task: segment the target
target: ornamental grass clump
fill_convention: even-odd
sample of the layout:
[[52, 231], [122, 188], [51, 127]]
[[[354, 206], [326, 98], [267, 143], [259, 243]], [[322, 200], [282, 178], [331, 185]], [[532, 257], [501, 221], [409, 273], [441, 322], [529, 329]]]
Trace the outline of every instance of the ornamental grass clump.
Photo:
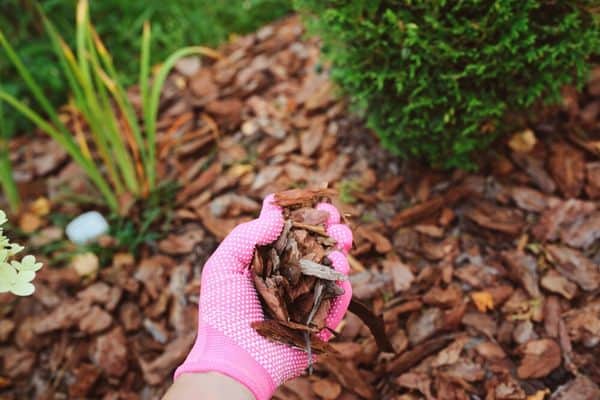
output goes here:
[[598, 9], [593, 1], [514, 0], [432, 1], [392, 0], [359, 1], [347, 0], [295, 0], [295, 6], [308, 17], [309, 27], [323, 39], [323, 53], [332, 63], [332, 77], [365, 115], [370, 126], [376, 131], [385, 147], [397, 155], [423, 157], [435, 166], [456, 167], [471, 167], [473, 153], [486, 147], [501, 134], [534, 117], [528, 111], [540, 103], [559, 103], [561, 87], [566, 84], [582, 85], [585, 81], [590, 55], [600, 54], [600, 35]]
[[42, 267], [42, 263], [36, 262], [35, 256], [29, 255], [24, 256], [20, 261], [15, 259], [15, 255], [22, 251], [23, 247], [15, 243], [11, 243], [8, 237], [6, 237], [2, 227], [7, 221], [6, 214], [0, 209], [0, 293], [10, 292], [19, 296], [26, 296], [30, 295], [36, 290], [32, 283], [31, 283], [35, 277], [35, 273]]
[[122, 195], [129, 194], [136, 198], [145, 198], [157, 187], [156, 142], [158, 109], [161, 91], [170, 71], [179, 59], [192, 55], [216, 56], [214, 51], [204, 47], [185, 47], [172, 53], [160, 66], [157, 72], [150, 81], [150, 23], [145, 23], [142, 35], [140, 61], [139, 84], [141, 99], [141, 110], [136, 110], [121, 82], [111, 56], [90, 21], [87, 0], [80, 0], [77, 5], [75, 46], [72, 50], [59, 34], [53, 24], [42, 14], [42, 21], [47, 31], [62, 72], [71, 92], [68, 108], [76, 111], [75, 126], [72, 130], [65, 124], [47, 96], [0, 29], [0, 46], [16, 69], [36, 100], [38, 108], [44, 111], [45, 115], [39, 114], [24, 101], [15, 97], [0, 87], [0, 100], [5, 102], [31, 121], [42, 131], [56, 140], [85, 172], [102, 195], [111, 212], [120, 213], [119, 199]]

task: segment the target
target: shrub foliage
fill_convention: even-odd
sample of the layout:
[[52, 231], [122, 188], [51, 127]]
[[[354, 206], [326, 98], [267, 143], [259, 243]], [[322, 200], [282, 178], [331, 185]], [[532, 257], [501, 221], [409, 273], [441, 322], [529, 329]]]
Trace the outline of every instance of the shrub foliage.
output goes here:
[[539, 102], [550, 103], [560, 101], [560, 87], [568, 83], [582, 84], [586, 77], [589, 56], [600, 50], [600, 36], [598, 24], [587, 1], [521, 0], [416, 1], [409, 0], [296, 0], [295, 6], [307, 16], [309, 28], [322, 37], [324, 54], [333, 62], [332, 75], [358, 108], [365, 112], [369, 124], [379, 135], [384, 146], [399, 155], [423, 157], [434, 165], [470, 167], [472, 152], [487, 147], [497, 135], [510, 127], [505, 118], [526, 110]]

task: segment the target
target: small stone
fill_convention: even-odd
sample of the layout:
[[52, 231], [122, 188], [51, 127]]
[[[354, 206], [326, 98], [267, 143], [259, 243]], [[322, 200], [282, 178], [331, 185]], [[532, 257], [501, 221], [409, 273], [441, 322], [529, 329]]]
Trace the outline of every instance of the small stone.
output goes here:
[[79, 276], [85, 276], [94, 275], [98, 271], [99, 267], [99, 259], [94, 253], [88, 252], [86, 253], [78, 254], [74, 256], [71, 262], [71, 267], [76, 271]]
[[105, 218], [98, 211], [90, 211], [80, 215], [73, 220], [67, 225], [66, 230], [67, 237], [73, 242], [77, 244], [83, 244], [91, 242], [107, 232], [109, 228], [109, 226]]
[[21, 216], [19, 220], [19, 226], [21, 230], [25, 233], [32, 233], [38, 230], [42, 226], [43, 222], [41, 218], [37, 215], [29, 212], [24, 212]]

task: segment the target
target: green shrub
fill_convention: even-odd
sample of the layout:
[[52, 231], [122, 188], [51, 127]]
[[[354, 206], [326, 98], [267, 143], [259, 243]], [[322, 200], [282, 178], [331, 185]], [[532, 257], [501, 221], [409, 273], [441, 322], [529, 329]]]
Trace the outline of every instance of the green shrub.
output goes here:
[[296, 7], [307, 15], [310, 29], [322, 37], [324, 54], [333, 62], [332, 76], [351, 98], [358, 109], [364, 111], [369, 124], [379, 135], [384, 146], [399, 155], [423, 157], [435, 165], [449, 167], [472, 167], [472, 152], [486, 148], [500, 133], [512, 127], [506, 120], [518, 114], [528, 117], [522, 112], [541, 102], [550, 103], [560, 101], [560, 87], [568, 83], [583, 84], [587, 71], [587, 60], [592, 53], [600, 51], [600, 36], [598, 22], [591, 15], [591, 1], [519, 0], [416, 1], [409, 0], [295, 0]]

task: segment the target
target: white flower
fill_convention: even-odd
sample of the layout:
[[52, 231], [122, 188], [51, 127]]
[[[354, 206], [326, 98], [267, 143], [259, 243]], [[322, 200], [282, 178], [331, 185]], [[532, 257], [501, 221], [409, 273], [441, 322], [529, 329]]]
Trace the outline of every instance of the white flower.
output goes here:
[[[25, 248], [15, 243], [10, 243], [9, 239], [4, 235], [2, 229], [0, 229], [0, 293], [9, 292], [19, 296], [25, 296], [30, 295], [36, 290], [31, 282], [35, 277], [35, 272], [41, 268], [42, 264], [36, 261], [35, 257], [31, 255], [24, 256], [21, 261], [9, 259]], [[6, 214], [0, 210], [0, 226], [6, 222]]]
[[25, 248], [15, 243], [10, 243], [6, 248], [7, 251], [9, 256], [13, 256], [20, 252]]
[[11, 264], [15, 269], [23, 272], [28, 271], [35, 272], [42, 268], [42, 263], [36, 261], [35, 257], [32, 255], [26, 255], [20, 262], [12, 260]]
[[17, 272], [11, 265], [4, 263], [0, 268], [0, 293], [9, 291], [14, 294], [20, 296], [27, 296], [32, 294], [35, 290], [34, 286], [30, 283], [35, 277], [35, 272], [31, 271], [25, 271]]

